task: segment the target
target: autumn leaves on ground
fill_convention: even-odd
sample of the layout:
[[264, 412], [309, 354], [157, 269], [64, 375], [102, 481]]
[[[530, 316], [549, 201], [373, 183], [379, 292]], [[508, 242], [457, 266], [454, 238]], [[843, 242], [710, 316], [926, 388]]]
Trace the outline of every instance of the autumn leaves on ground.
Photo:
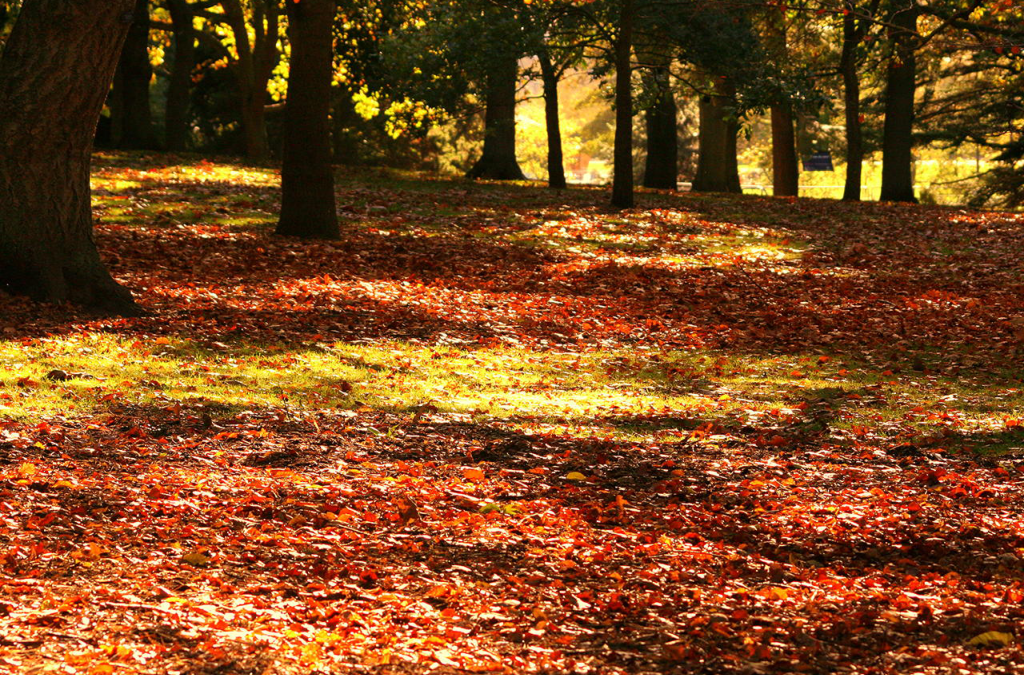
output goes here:
[[338, 195], [346, 233], [340, 242], [300, 243], [271, 236], [278, 189], [275, 172], [166, 156], [100, 155], [93, 183], [99, 245], [114, 271], [149, 312], [140, 319], [103, 320], [0, 296], [0, 671], [43, 673], [676, 672], [749, 673], [1024, 672], [1024, 507], [1024, 405], [1019, 360], [1024, 348], [1024, 216], [938, 208], [645, 193], [631, 212], [608, 212], [601, 189], [550, 190], [366, 172], [341, 177]]

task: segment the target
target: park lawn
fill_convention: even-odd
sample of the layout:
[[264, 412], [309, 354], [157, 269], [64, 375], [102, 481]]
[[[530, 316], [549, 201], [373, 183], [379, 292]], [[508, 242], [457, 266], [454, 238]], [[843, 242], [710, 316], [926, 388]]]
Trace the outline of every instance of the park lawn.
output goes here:
[[92, 180], [98, 242], [112, 269], [148, 312], [139, 319], [103, 319], [0, 295], [0, 668], [44, 672], [234, 673], [383, 672], [945, 672], [1022, 670], [1024, 538], [1020, 480], [1024, 456], [1022, 215], [944, 208], [645, 192], [634, 210], [613, 213], [601, 188], [549, 191], [535, 184], [479, 184], [390, 171], [339, 171], [337, 197], [345, 236], [335, 243], [275, 239], [276, 171], [170, 155], [101, 154]]

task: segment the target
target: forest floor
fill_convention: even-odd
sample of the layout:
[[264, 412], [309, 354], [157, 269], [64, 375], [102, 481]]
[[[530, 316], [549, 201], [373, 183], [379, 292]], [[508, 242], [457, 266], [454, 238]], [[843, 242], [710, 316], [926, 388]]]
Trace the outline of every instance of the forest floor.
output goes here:
[[471, 672], [544, 673], [1024, 673], [1024, 216], [946, 208], [643, 192], [634, 211], [611, 212], [604, 190], [482, 184], [366, 170], [338, 180], [342, 241], [307, 243], [273, 237], [278, 179], [276, 172], [180, 157], [102, 154], [93, 173], [98, 242], [115, 275], [135, 293], [147, 316], [113, 321], [0, 295], [0, 672], [201, 674]]

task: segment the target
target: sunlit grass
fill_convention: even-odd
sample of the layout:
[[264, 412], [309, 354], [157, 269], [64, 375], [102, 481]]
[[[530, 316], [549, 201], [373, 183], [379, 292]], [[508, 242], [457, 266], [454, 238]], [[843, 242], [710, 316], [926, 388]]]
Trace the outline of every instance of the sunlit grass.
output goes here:
[[[839, 443], [867, 445], [916, 439], [1002, 450], [1024, 446], [1016, 420], [1024, 418], [1024, 392], [1008, 386], [1020, 379], [1011, 373], [991, 373], [976, 379], [960, 378], [937, 362], [941, 357], [921, 347], [909, 350], [902, 368], [840, 353], [777, 355], [737, 351], [662, 351], [646, 345], [578, 351], [539, 351], [518, 347], [462, 347], [395, 341], [290, 345], [238, 342], [205, 344], [178, 337], [137, 340], [99, 333], [73, 333], [62, 337], [0, 342], [0, 417], [35, 423], [58, 415], [82, 419], [127, 404], [160, 407], [192, 402], [214, 404], [223, 411], [286, 407], [297, 411], [364, 410], [512, 425], [529, 432], [609, 437], [639, 441], [740, 437], [749, 442]], [[697, 211], [658, 209], [615, 216], [571, 206], [552, 207], [549, 199], [521, 189], [525, 201], [538, 199], [536, 210], [524, 205], [513, 214], [498, 208], [509, 199], [508, 187], [480, 185], [473, 201], [462, 202], [464, 188], [453, 182], [422, 180], [410, 174], [387, 188], [426, 194], [421, 211], [433, 217], [404, 220], [391, 215], [399, 207], [369, 181], [355, 176], [341, 179], [348, 188], [340, 207], [353, 214], [351, 227], [421, 237], [457, 234], [545, 248], [624, 266], [710, 267], [728, 265], [776, 266], [778, 275], [799, 269], [791, 265], [809, 246], [756, 212], [757, 200], [737, 200], [732, 206], [752, 213], [703, 220]], [[155, 167], [118, 154], [94, 174], [94, 204], [102, 221], [129, 225], [162, 226], [203, 225], [238, 229], [271, 227], [276, 171], [202, 161]], [[867, 274], [862, 270], [838, 267], [829, 272], [835, 276]], [[72, 375], [66, 382], [46, 378], [53, 369]], [[704, 197], [690, 196], [685, 204], [699, 207]], [[925, 357], [919, 368], [910, 366], [913, 354]]]
[[[228, 412], [276, 406], [302, 411], [367, 409], [514, 425], [527, 431], [558, 429], [563, 433], [641, 441], [727, 433], [761, 437], [780, 431], [815, 431], [835, 442], [866, 443], [881, 436], [940, 436], [947, 432], [989, 434], [1006, 430], [1008, 419], [1024, 416], [1024, 392], [995, 384], [975, 385], [914, 372], [898, 374], [827, 356], [768, 357], [720, 352], [599, 351], [582, 353], [528, 350], [508, 347], [467, 349], [392, 341], [369, 344], [334, 343], [295, 349], [249, 343], [211, 347], [176, 338], [129, 340], [105, 334], [88, 333], [0, 344], [0, 416], [33, 423], [58, 415], [83, 418], [126, 405], [165, 407], [179, 402], [208, 403]], [[55, 369], [72, 377], [64, 382], [47, 378]], [[999, 400], [998, 410], [984, 401]]]

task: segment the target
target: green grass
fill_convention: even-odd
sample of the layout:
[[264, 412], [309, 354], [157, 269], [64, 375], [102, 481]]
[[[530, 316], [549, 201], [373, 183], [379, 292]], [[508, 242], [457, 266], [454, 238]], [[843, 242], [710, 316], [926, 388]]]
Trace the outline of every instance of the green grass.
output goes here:
[[[499, 348], [432, 347], [395, 341], [367, 344], [334, 343], [303, 349], [244, 343], [216, 349], [175, 338], [131, 341], [104, 334], [88, 333], [22, 342], [0, 341], [0, 369], [6, 374], [0, 393], [0, 415], [25, 422], [39, 422], [56, 415], [85, 418], [125, 405], [164, 406], [199, 401], [229, 412], [262, 406], [307, 410], [370, 408], [413, 415], [417, 410], [454, 419], [508, 423], [527, 429], [640, 441], [686, 438], [702, 425], [713, 423], [720, 433], [762, 435], [780, 430], [825, 433], [835, 440], [852, 443], [887, 437], [948, 438], [953, 445], [970, 445], [973, 435], [982, 449], [997, 450], [1024, 446], [1024, 437], [1006, 426], [1006, 420], [1024, 417], [1024, 389], [1006, 389], [999, 378], [980, 384], [916, 373], [894, 373], [836, 357], [806, 356], [769, 357], [720, 352], [603, 351], [580, 353]], [[87, 375], [62, 382], [47, 380], [47, 373], [54, 370]], [[987, 443], [985, 435], [1004, 435]]]

